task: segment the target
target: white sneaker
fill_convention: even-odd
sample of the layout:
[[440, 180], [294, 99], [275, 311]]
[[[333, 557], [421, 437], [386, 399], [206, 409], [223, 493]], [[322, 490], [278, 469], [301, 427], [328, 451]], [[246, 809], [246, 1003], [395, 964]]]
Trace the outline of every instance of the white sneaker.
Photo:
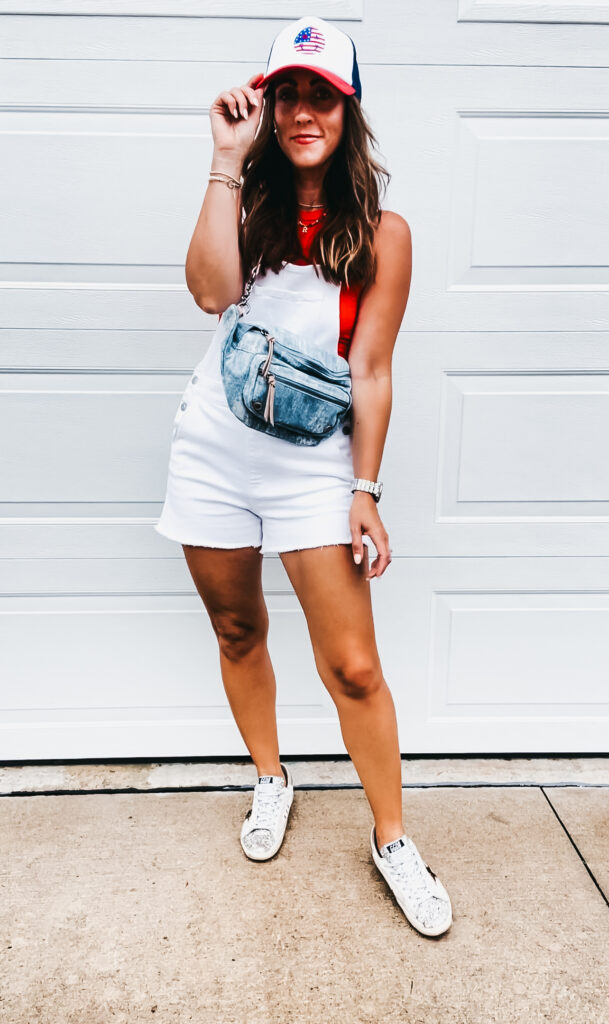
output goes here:
[[424, 936], [437, 936], [447, 931], [452, 922], [452, 908], [448, 893], [436, 875], [421, 857], [412, 839], [404, 835], [378, 849], [373, 824], [370, 837], [373, 860], [388, 884], [410, 924]]
[[293, 800], [293, 782], [291, 774], [286, 765], [280, 762], [286, 776], [260, 776], [254, 787], [253, 802], [252, 808], [248, 811], [242, 826], [240, 839], [243, 850], [248, 858], [259, 861], [270, 859], [279, 850], [284, 838], [289, 813]]

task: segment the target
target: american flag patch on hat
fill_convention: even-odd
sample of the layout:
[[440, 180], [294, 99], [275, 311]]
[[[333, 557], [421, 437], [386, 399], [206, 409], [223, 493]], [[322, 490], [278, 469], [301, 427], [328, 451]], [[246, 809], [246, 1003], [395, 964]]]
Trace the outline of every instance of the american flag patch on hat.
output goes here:
[[322, 32], [312, 26], [308, 26], [299, 31], [294, 40], [294, 48], [300, 52], [309, 53], [317, 53], [324, 49], [325, 45], [325, 38]]

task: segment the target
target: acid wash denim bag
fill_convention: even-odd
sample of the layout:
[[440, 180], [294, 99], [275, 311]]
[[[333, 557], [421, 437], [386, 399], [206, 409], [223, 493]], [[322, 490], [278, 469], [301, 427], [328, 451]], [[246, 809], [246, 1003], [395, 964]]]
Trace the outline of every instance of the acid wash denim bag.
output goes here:
[[221, 321], [224, 338], [221, 359], [222, 380], [228, 405], [237, 418], [248, 426], [299, 445], [313, 446], [331, 435], [348, 417], [352, 407], [351, 375], [348, 360], [283, 328], [250, 322], [243, 318], [250, 290], [260, 266], [260, 259], [251, 274], [239, 303], [231, 304], [223, 313]]

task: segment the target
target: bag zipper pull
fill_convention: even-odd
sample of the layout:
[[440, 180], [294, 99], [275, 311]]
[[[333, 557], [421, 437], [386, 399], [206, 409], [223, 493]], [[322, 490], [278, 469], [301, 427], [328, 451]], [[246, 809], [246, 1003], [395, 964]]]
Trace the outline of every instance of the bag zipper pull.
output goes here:
[[264, 333], [267, 338], [268, 348], [268, 353], [265, 361], [263, 365], [261, 365], [259, 372], [262, 376], [266, 377], [268, 373], [274, 350], [274, 337], [265, 332]]
[[264, 419], [274, 425], [274, 404], [275, 382], [275, 378], [273, 374], [269, 374], [267, 379], [268, 381], [268, 385], [266, 401], [264, 412]]

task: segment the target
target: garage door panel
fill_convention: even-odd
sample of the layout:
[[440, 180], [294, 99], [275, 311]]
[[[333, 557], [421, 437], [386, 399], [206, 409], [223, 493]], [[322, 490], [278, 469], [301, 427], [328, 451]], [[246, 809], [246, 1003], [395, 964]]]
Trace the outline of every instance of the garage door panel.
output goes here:
[[101, 284], [95, 282], [74, 285], [66, 278], [60, 284], [49, 286], [45, 283], [21, 283], [0, 285], [0, 299], [3, 309], [2, 322], [5, 328], [11, 330], [46, 331], [50, 325], [56, 330], [121, 331], [145, 331], [151, 335], [158, 330], [172, 332], [179, 352], [181, 330], [194, 331], [203, 324], [208, 326], [212, 319], [203, 320], [204, 315], [183, 283]]
[[181, 381], [161, 377], [152, 380], [141, 374], [137, 377], [106, 373], [88, 377], [82, 374], [45, 376], [39, 374], [17, 375], [3, 388], [0, 374], [0, 428], [6, 437], [11, 437], [10, 451], [3, 457], [3, 472], [0, 481], [0, 514], [10, 514], [12, 502], [19, 506], [21, 515], [50, 514], [49, 506], [58, 505], [56, 512], [69, 514], [72, 503], [80, 504], [78, 515], [98, 515], [97, 503], [102, 504], [101, 514], [123, 515], [131, 503], [157, 502], [166, 478], [166, 466], [161, 465], [158, 454], [161, 449], [167, 456], [172, 423], [183, 390]]
[[[88, 756], [93, 748], [96, 756], [160, 756], [180, 753], [184, 742], [195, 742], [204, 754], [248, 754], [233, 720], [220, 676], [217, 642], [199, 596], [185, 580], [181, 594], [72, 593], [6, 597], [0, 600], [0, 621], [4, 638], [0, 659], [1, 676], [13, 682], [1, 695], [0, 759], [22, 756], [23, 735], [29, 730], [29, 744], [35, 739], [39, 757], [70, 758]], [[304, 617], [296, 598], [283, 583], [283, 589], [267, 596], [270, 620], [269, 644], [279, 684], [277, 712], [291, 744], [313, 750], [307, 738], [316, 733], [322, 742], [338, 729], [336, 710], [317, 675]]]
[[[199, 321], [198, 330], [90, 330], [73, 327], [69, 329], [38, 329], [25, 332], [13, 329], [0, 329], [0, 345], [2, 352], [2, 366], [5, 371], [81, 371], [85, 373], [89, 371], [134, 371], [138, 373], [168, 372], [178, 375], [186, 381], [192, 369], [207, 350], [219, 317], [206, 314], [196, 306], [189, 295]], [[212, 329], [204, 329], [208, 323]]]
[[[598, 559], [409, 559], [396, 559], [385, 575], [371, 584], [377, 636], [384, 671], [397, 707], [402, 752], [601, 752], [609, 718], [602, 666], [607, 661], [605, 621], [609, 604], [605, 573]], [[20, 681], [6, 700], [0, 739], [5, 758], [16, 757], [27, 733], [43, 757], [124, 756], [172, 756], [182, 751], [240, 755], [245, 752], [222, 694], [215, 642], [198, 596], [182, 592], [151, 595], [51, 594], [37, 597], [5, 598], [0, 609], [10, 642], [2, 648], [3, 668]], [[335, 713], [312, 662], [304, 617], [275, 564], [276, 578], [266, 582], [271, 624], [269, 642], [278, 684], [278, 717], [282, 748], [298, 753], [344, 752]], [[50, 654], [44, 676], [32, 654], [33, 640]]]
[[609, 429], [609, 377], [605, 374], [583, 376], [550, 373], [494, 375], [447, 374], [444, 387], [443, 444], [439, 462], [445, 469], [438, 496], [443, 516], [477, 514], [491, 521], [494, 514], [552, 517], [567, 515], [609, 515], [609, 465], [603, 448], [590, 442], [596, 437], [606, 436]]
[[393, 380], [394, 401], [381, 472], [386, 485], [384, 519], [392, 540], [392, 550], [405, 555], [609, 555], [607, 528], [609, 512], [609, 481], [602, 439], [607, 433], [609, 348], [605, 334], [533, 333], [401, 333], [396, 343]]
[[609, 225], [603, 196], [609, 146], [609, 78], [584, 69], [502, 69], [410, 68], [402, 85], [404, 99], [395, 113], [393, 128], [385, 118], [383, 97], [397, 92], [393, 69], [383, 68], [372, 80], [373, 97], [368, 101], [380, 112], [383, 154], [390, 169], [399, 168], [390, 185], [386, 206], [401, 211], [410, 224], [413, 240], [413, 269], [411, 294], [404, 324], [406, 330], [556, 330], [604, 330], [609, 319], [609, 278], [606, 236]]
[[591, 558], [412, 558], [399, 559], [373, 587], [377, 638], [383, 657], [384, 673], [395, 697], [402, 750], [450, 752], [599, 752], [605, 750], [609, 716], [609, 703], [606, 680], [609, 591], [603, 559]]
[[[178, 17], [199, 18], [248, 19], [252, 13], [251, 4], [246, 0], [3, 0], [1, 9], [8, 13], [18, 13], [91, 16]], [[334, 20], [362, 17], [363, 0], [309, 0], [308, 13]], [[256, 10], [256, 19], [279, 17], [295, 21], [300, 15], [300, 0], [259, 0]]]
[[456, 203], [452, 228], [449, 288], [459, 287], [522, 290], [533, 288], [555, 291], [568, 288], [609, 287], [606, 238], [609, 230], [609, 214], [605, 200], [607, 171], [609, 164], [609, 117], [601, 113], [588, 115], [584, 111], [564, 117], [548, 111], [530, 115], [498, 111], [494, 116], [459, 114], [458, 154], [454, 170]]
[[[39, 112], [1, 113], [0, 120], [4, 151], [3, 164], [13, 184], [11, 205], [5, 214], [5, 261], [12, 264], [35, 262], [44, 277], [46, 264], [82, 265], [80, 280], [125, 280], [131, 280], [131, 265], [165, 268], [172, 265], [183, 269], [184, 203], [171, 197], [192, 194], [195, 167], [207, 164], [211, 157], [211, 139], [201, 128], [201, 117], [176, 114], [89, 111], [81, 114], [52, 111]], [[163, 203], [159, 203], [158, 180], [169, 184]], [[113, 231], [107, 231], [108, 216], [113, 218]]]
[[[145, 580], [158, 580], [160, 567], [153, 564], [160, 559], [163, 563], [183, 560], [182, 549], [156, 532], [151, 525], [158, 520], [161, 505], [159, 500], [154, 507], [159, 511], [151, 516], [149, 508], [144, 516], [137, 517], [133, 515], [112, 517], [100, 515], [80, 518], [64, 513], [48, 517], [38, 516], [34, 517], [7, 515], [2, 518], [0, 533], [0, 559], [13, 560], [23, 567], [19, 560], [27, 558], [39, 562], [43, 559], [81, 558], [152, 559], [153, 563], [149, 569], [141, 561], [139, 566]], [[0, 567], [3, 583], [7, 579], [11, 562]], [[165, 452], [168, 459], [169, 443], [167, 439]]]
[[[606, 19], [606, 3], [533, 3], [522, 0], [517, 5], [492, 3], [473, 11], [473, 21], [460, 11], [457, 0], [380, 0], [362, 6], [364, 17], [360, 20], [360, 0], [347, 0], [352, 11], [342, 5], [336, 14], [336, 2], [320, 4], [316, 12], [339, 23], [353, 38], [357, 48], [365, 90], [369, 64], [429, 64], [587, 66], [605, 66], [608, 47], [607, 25], [587, 24], [589, 14], [598, 8], [601, 22]], [[290, 4], [270, 0], [243, 19], [207, 16], [204, 3], [196, 5], [202, 17], [138, 17], [44, 16], [32, 17], [16, 14], [7, 19], [0, 54], [13, 58], [106, 59], [196, 61], [231, 61], [238, 45], [240, 59], [257, 64], [249, 74], [263, 70], [272, 39], [288, 22], [302, 15]], [[1, 10], [26, 10], [19, 0], [3, 0]], [[539, 24], [525, 22], [526, 7], [535, 11]], [[501, 22], [493, 23], [492, 9], [503, 7]], [[222, 13], [231, 10], [231, 3], [222, 3]], [[39, 0], [40, 6], [50, 10], [43, 0]], [[561, 24], [567, 18], [576, 24]]]
[[499, 22], [506, 23], [523, 22], [573, 24], [593, 24], [604, 25], [609, 24], [609, 4], [603, 0], [577, 0], [549, 2], [544, 0], [471, 0], [458, 0], [458, 21], [463, 22]]
[[432, 674], [430, 678], [430, 704], [432, 715], [485, 717], [488, 713], [525, 716], [544, 719], [556, 715], [576, 715], [585, 709], [589, 714], [609, 717], [606, 667], [609, 662], [609, 594], [605, 592], [536, 592], [517, 588], [518, 567], [513, 567], [513, 583], [506, 592], [478, 590], [464, 593], [460, 590], [435, 592], [432, 601], [432, 621], [429, 638], [433, 656]]
[[[6, 557], [2, 565], [2, 588], [4, 596], [33, 597], [88, 595], [140, 595], [146, 598], [150, 596], [187, 596], [199, 598], [180, 546], [161, 537], [146, 524], [126, 527], [121, 524], [97, 525], [83, 529], [71, 524], [70, 528], [74, 538], [72, 549], [67, 546], [67, 532], [57, 526], [53, 532], [49, 531], [49, 557], [42, 559], [35, 550], [32, 559]], [[292, 588], [279, 556], [264, 556], [262, 563], [262, 583], [265, 594], [271, 597], [293, 595]], [[114, 531], [133, 542], [125, 541], [125, 550], [117, 556], [108, 550], [103, 541]], [[143, 540], [159, 540], [154, 549], [144, 547]], [[32, 525], [29, 533], [35, 536], [44, 528]]]

